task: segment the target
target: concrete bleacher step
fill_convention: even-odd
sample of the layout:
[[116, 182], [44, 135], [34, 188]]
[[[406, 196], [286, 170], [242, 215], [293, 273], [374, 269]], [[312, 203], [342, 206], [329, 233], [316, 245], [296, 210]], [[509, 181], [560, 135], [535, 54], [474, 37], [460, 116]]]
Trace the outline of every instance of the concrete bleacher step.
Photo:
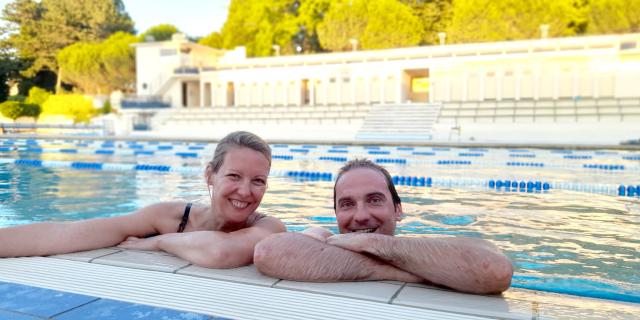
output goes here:
[[363, 124], [356, 135], [356, 140], [405, 140], [418, 141], [431, 140], [433, 127], [437, 120], [440, 112], [441, 104], [402, 104], [398, 105], [374, 105], [365, 117]]

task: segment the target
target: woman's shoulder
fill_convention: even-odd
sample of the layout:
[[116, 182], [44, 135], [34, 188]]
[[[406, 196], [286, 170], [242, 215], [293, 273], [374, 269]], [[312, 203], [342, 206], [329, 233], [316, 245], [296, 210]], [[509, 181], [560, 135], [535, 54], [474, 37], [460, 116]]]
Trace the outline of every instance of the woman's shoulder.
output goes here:
[[179, 212], [183, 212], [190, 203], [182, 201], [171, 201], [167, 202], [160, 202], [148, 205], [138, 211], [150, 214], [168, 214], [172, 215]]

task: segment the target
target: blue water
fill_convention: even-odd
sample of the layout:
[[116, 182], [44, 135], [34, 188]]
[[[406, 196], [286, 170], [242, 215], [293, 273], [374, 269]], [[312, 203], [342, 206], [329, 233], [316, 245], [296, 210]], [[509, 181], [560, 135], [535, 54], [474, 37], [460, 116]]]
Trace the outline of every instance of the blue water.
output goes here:
[[[498, 190], [471, 183], [458, 183], [451, 186], [418, 187], [398, 186], [406, 216], [398, 225], [398, 234], [404, 236], [458, 235], [487, 239], [502, 249], [513, 261], [515, 268], [513, 287], [640, 303], [640, 201], [640, 197], [553, 189], [548, 191]], [[152, 164], [202, 169], [211, 154], [212, 146], [161, 143], [132, 145], [119, 142], [110, 144], [34, 141], [18, 141], [0, 148], [0, 160], [11, 161], [17, 159], [59, 161], [62, 167], [45, 167], [0, 163], [0, 227], [49, 220], [63, 221], [125, 214], [156, 201], [183, 200], [207, 203], [207, 192], [200, 173], [175, 173], [135, 170], [114, 171], [63, 167], [73, 162]], [[514, 181], [549, 181], [570, 184], [577, 190], [582, 185], [608, 184], [613, 185], [640, 185], [639, 154], [625, 151], [511, 150], [413, 147], [409, 148], [381, 147], [376, 148], [312, 146], [274, 146], [274, 154], [284, 156], [273, 162], [273, 173], [289, 170], [335, 173], [343, 163], [330, 159], [320, 161], [318, 157], [332, 157], [332, 151], [341, 150], [340, 157], [351, 158], [360, 154], [376, 159], [369, 151], [389, 151], [384, 159], [405, 159], [406, 163], [383, 163], [393, 175], [429, 177], [454, 181], [500, 179]], [[268, 191], [261, 206], [262, 211], [282, 219], [290, 231], [300, 231], [311, 226], [322, 226], [337, 232], [332, 200], [332, 182], [275, 176], [270, 178]], [[544, 167], [507, 166], [515, 159], [510, 155], [530, 155]], [[587, 163], [608, 164], [612, 167], [624, 166], [624, 170], [593, 169], [585, 167]], [[196, 151], [197, 157], [175, 154]], [[456, 165], [438, 164], [438, 161], [460, 162]], [[459, 161], [472, 161], [464, 165]]]

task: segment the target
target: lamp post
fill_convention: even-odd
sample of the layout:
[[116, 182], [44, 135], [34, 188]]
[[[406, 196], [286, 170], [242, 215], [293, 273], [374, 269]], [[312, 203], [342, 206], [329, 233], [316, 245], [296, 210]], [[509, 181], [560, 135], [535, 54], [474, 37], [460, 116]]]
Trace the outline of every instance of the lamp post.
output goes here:
[[441, 45], [445, 45], [446, 39], [446, 32], [440, 32], [437, 34], [439, 38], [439, 44]]
[[350, 43], [352, 47], [352, 51], [357, 51], [358, 41], [357, 39], [351, 38], [350, 40], [349, 38], [349, 43]]
[[546, 39], [548, 38], [548, 34], [550, 26], [547, 24], [542, 24], [544, 25], [540, 25], [541, 37], [542, 39]]

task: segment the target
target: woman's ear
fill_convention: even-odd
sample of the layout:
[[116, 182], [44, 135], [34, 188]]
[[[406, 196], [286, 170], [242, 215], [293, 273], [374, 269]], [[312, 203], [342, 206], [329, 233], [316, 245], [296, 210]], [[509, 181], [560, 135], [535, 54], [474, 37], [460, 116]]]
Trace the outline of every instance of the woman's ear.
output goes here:
[[212, 168], [210, 164], [208, 164], [205, 170], [204, 175], [205, 181], [207, 185], [208, 186], [212, 186], [212, 180], [213, 172]]

